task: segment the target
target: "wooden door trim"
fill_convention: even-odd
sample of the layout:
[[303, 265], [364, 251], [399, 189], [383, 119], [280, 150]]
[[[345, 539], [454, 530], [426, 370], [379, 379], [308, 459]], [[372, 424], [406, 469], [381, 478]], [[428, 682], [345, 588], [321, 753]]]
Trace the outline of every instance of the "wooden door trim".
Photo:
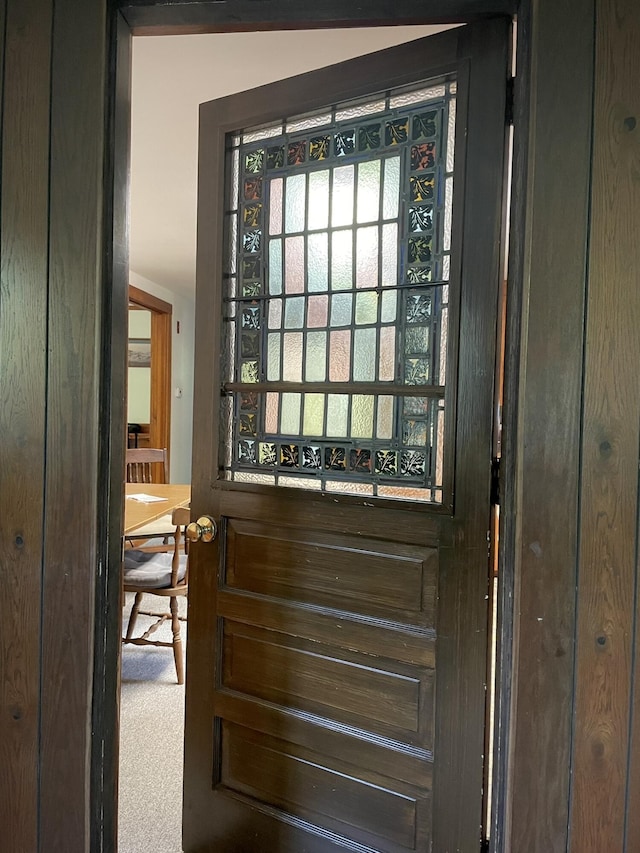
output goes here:
[[171, 365], [172, 359], [172, 305], [145, 291], [129, 284], [129, 301], [151, 312], [151, 397], [149, 446], [167, 449], [167, 470], [170, 470]]

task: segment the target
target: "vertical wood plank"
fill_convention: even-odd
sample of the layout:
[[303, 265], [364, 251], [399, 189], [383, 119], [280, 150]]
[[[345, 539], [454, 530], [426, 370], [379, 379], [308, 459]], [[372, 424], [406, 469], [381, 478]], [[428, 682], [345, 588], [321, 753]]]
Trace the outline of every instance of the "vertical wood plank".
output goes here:
[[106, 3], [102, 0], [56, 0], [54, 8], [51, 110], [50, 248], [47, 411], [47, 451], [45, 497], [45, 556], [43, 582], [43, 622], [41, 761], [41, 851], [88, 849], [93, 617], [97, 552], [97, 518], [100, 352], [102, 233], [102, 194], [104, 135]]
[[[571, 851], [600, 850], [615, 853], [624, 849], [625, 796], [629, 739], [630, 696], [636, 573], [636, 534], [638, 503], [638, 451], [640, 439], [640, 395], [638, 391], [638, 366], [640, 362], [640, 292], [638, 288], [640, 203], [640, 11], [636, 0], [596, 0], [596, 66], [592, 200], [585, 356], [583, 455], [581, 484], [580, 551], [577, 637], [573, 796], [571, 818]], [[630, 811], [632, 832], [637, 832], [637, 787]], [[639, 849], [636, 835], [629, 851]]]
[[2, 606], [0, 625], [0, 813], [3, 851], [14, 853], [38, 850], [38, 770], [41, 619], [40, 606], [42, 572], [47, 316], [49, 129], [49, 74], [51, 39], [50, 0], [9, 0], [3, 4], [4, 70], [1, 185], [0, 356], [0, 599]]
[[515, 481], [507, 486], [503, 522], [516, 535], [507, 537], [514, 550], [503, 555], [503, 562], [514, 566], [514, 645], [510, 765], [509, 834], [505, 847], [515, 853], [566, 853], [568, 834], [578, 520], [578, 501], [583, 327], [590, 165], [593, 59], [593, 3], [589, 0], [532, 0], [527, 60], [530, 102], [527, 161], [516, 161], [513, 190], [526, 199], [524, 226], [515, 228], [517, 256], [509, 280], [525, 289], [509, 310], [523, 309], [519, 317], [510, 316], [507, 346], [514, 353], [513, 330], [521, 329], [520, 360], [506, 363], [505, 409], [512, 425], [517, 424], [516, 442], [507, 435], [505, 446], [506, 469], [514, 472]]

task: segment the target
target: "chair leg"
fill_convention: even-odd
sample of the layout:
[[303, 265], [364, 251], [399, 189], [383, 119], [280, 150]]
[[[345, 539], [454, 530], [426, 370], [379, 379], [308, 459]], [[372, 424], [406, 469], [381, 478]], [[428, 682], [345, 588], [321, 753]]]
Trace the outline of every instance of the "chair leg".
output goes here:
[[182, 643], [180, 629], [180, 623], [178, 615], [178, 602], [177, 597], [170, 597], [170, 609], [172, 620], [173, 644], [173, 650], [178, 684], [184, 684], [184, 664]]
[[127, 627], [126, 636], [126, 640], [130, 640], [133, 634], [138, 614], [142, 600], [143, 593], [139, 592], [135, 594], [135, 598], [130, 615]]

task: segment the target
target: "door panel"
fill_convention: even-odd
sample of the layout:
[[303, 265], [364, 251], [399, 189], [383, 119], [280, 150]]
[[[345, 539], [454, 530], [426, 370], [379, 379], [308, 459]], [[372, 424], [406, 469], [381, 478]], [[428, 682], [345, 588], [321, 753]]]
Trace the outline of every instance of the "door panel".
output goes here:
[[[507, 23], [500, 21], [470, 26], [202, 106], [201, 117], [193, 505], [195, 514], [212, 514], [221, 524], [217, 542], [192, 547], [185, 756], [184, 850], [330, 853], [339, 850], [375, 851], [478, 850], [480, 841], [484, 727], [490, 463], [504, 123]], [[450, 175], [453, 159], [425, 137], [441, 131], [416, 104], [431, 102], [454, 91], [457, 105], [453, 196]], [[327, 246], [324, 285], [314, 272], [312, 255], [324, 240]], [[360, 242], [393, 232], [396, 243], [372, 254]], [[331, 342], [319, 360], [310, 343], [317, 327]], [[373, 173], [379, 210], [371, 212], [363, 202]], [[372, 116], [351, 129], [346, 122], [364, 103]], [[323, 214], [321, 183], [334, 186], [331, 205]], [[310, 262], [306, 272], [290, 259], [298, 252]], [[316, 115], [304, 125], [285, 116]], [[335, 260], [342, 243], [349, 265]], [[347, 367], [339, 349], [349, 339]], [[347, 295], [351, 319], [341, 320]], [[396, 171], [406, 181], [387, 186]], [[391, 370], [380, 354], [391, 352]]]

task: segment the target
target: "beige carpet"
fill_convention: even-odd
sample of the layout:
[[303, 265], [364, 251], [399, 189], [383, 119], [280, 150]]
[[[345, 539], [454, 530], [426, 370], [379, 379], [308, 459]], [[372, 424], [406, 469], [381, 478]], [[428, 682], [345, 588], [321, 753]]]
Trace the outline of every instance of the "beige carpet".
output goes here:
[[[182, 767], [184, 710], [184, 687], [177, 684], [172, 650], [149, 647], [123, 646], [122, 666], [120, 745], [119, 834], [119, 853], [177, 853], [181, 852]], [[144, 596], [143, 609], [163, 610], [164, 602], [154, 596]], [[153, 637], [164, 640], [172, 638], [169, 624], [165, 623]], [[146, 629], [152, 620], [139, 616], [137, 628]], [[124, 615], [127, 620], [133, 599], [132, 595], [127, 597]], [[186, 641], [186, 622], [181, 622], [182, 636]], [[186, 600], [181, 600], [181, 614], [186, 611]]]

